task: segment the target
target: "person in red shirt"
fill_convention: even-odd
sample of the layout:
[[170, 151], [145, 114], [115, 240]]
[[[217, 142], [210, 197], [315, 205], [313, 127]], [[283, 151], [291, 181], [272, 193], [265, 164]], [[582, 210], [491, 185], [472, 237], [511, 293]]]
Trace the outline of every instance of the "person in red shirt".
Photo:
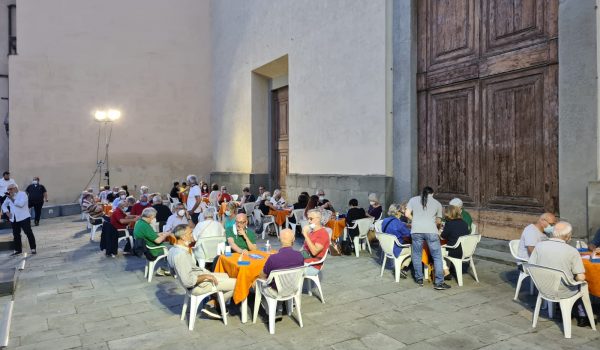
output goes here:
[[224, 202], [231, 202], [232, 200], [232, 199], [231, 195], [227, 192], [227, 190], [226, 186], [222, 186], [221, 189], [221, 191], [217, 198], [219, 204], [223, 203]]
[[126, 229], [129, 224], [136, 221], [138, 217], [134, 215], [129, 215], [126, 213], [126, 209], [128, 206], [128, 201], [120, 201], [118, 207], [113, 212], [110, 218], [110, 222], [113, 227], [118, 230], [121, 229]]
[[139, 202], [135, 203], [131, 209], [129, 214], [137, 216], [141, 215], [143, 210], [148, 207], [151, 207], [151, 203], [149, 202], [148, 195], [144, 194], [141, 194]]
[[[329, 235], [325, 228], [323, 228], [321, 222], [322, 216], [320, 211], [316, 209], [308, 210], [307, 217], [310, 224], [303, 228], [302, 233], [305, 240], [302, 253], [305, 259], [303, 260], [307, 263], [318, 261], [324, 257], [329, 247], [330, 241]], [[323, 264], [316, 264], [318, 265], [313, 265], [306, 268], [306, 275], [311, 275], [313, 276], [318, 274]]]

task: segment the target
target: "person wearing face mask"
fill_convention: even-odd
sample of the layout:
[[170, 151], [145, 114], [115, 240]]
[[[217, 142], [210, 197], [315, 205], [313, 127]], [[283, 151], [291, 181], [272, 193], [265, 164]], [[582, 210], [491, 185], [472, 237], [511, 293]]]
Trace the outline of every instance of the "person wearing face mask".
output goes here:
[[171, 211], [168, 206], [164, 205], [162, 199], [163, 198], [159, 195], [155, 195], [152, 200], [152, 208], [153, 208], [157, 211], [156, 218], [156, 219], [159, 224], [159, 230], [162, 231], [166, 222], [171, 215]]
[[231, 196], [228, 192], [226, 186], [221, 186], [221, 190], [217, 198], [218, 203], [221, 204], [224, 202], [230, 202], [232, 201], [232, 197]]
[[317, 195], [319, 199], [318, 198], [317, 206], [321, 207], [323, 209], [334, 211], [334, 209], [331, 203], [328, 199], [325, 198], [325, 194], [324, 190], [320, 189], [319, 188], [316, 192], [316, 196]]
[[187, 214], [182, 203], [178, 203], [174, 208], [172, 215], [169, 216], [166, 223], [163, 227], [163, 231], [167, 232], [171, 232], [176, 226], [184, 224], [184, 225], [188, 225], [189, 219]]
[[201, 194], [202, 198], [208, 198], [210, 194], [209, 185], [206, 183], [205, 182], [201, 182]]
[[[312, 209], [308, 211], [307, 216], [309, 224], [302, 229], [302, 233], [304, 237], [304, 242], [301, 254], [303, 255], [305, 263], [310, 263], [321, 260], [328, 250], [330, 243], [329, 235], [326, 230], [322, 227], [321, 220], [322, 219], [321, 212], [317, 209]], [[306, 275], [314, 276], [318, 274], [323, 265], [321, 264], [308, 266], [305, 271]]]
[[[152, 226], [156, 221], [156, 217], [157, 211], [151, 207], [143, 209], [140, 218], [136, 221], [133, 232], [134, 238], [137, 240], [144, 240], [146, 246], [151, 247], [165, 246], [164, 241], [169, 237], [170, 233], [166, 232], [156, 233], [152, 227]], [[156, 258], [164, 253], [164, 251], [160, 249], [148, 249], [149, 253]], [[167, 274], [165, 270], [160, 267], [157, 271], [157, 275], [163, 275]]]
[[[353, 198], [348, 203], [349, 207], [348, 211], [346, 215], [346, 226], [354, 226], [356, 220], [368, 217], [367, 216], [364, 209], [358, 206], [358, 200]], [[347, 229], [350, 241], [351, 239], [352, 241], [354, 237], [358, 236], [359, 232], [358, 226], [357, 228], [349, 228]]]
[[131, 215], [141, 215], [142, 211], [146, 208], [151, 207], [151, 203], [150, 205], [148, 198], [148, 195], [144, 194], [140, 195], [140, 200], [131, 207], [130, 212]]
[[237, 213], [237, 206], [235, 202], [228, 202], [225, 209], [223, 219], [223, 225], [225, 229], [227, 229], [235, 224], [235, 217]]
[[40, 219], [41, 217], [41, 213], [44, 202], [48, 202], [47, 191], [45, 187], [39, 183], [39, 177], [35, 176], [32, 182], [25, 190], [28, 196], [28, 201], [29, 209], [34, 208], [34, 218], [35, 226], [39, 226]]
[[119, 203], [122, 201], [125, 201], [127, 197], [126, 192], [124, 189], [119, 189], [117, 193], [117, 197], [113, 200], [112, 205], [113, 210], [119, 207]]
[[271, 204], [273, 205], [275, 209], [279, 210], [284, 206], [286, 202], [282, 195], [282, 193], [280, 189], [275, 189], [273, 193], [273, 195], [270, 199]]
[[107, 200], [110, 204], [111, 203], [119, 196], [118, 191], [119, 193], [119, 187], [113, 187], [113, 188], [112, 192], [107, 195]]
[[372, 217], [376, 220], [382, 218], [383, 207], [381, 205], [376, 194], [374, 193], [370, 193], [368, 197], [369, 201], [369, 206], [367, 211], [368, 215], [368, 216]]
[[11, 223], [13, 233], [14, 241], [13, 243], [14, 251], [10, 256], [18, 256], [22, 254], [21, 230], [23, 230], [27, 237], [32, 254], [36, 254], [36, 241], [33, 233], [31, 227], [30, 213], [27, 206], [28, 202], [27, 194], [24, 192], [19, 190], [17, 184], [11, 184], [7, 186], [7, 193], [6, 198], [1, 207], [1, 212], [8, 217]]
[[537, 243], [547, 239], [547, 235], [551, 235], [557, 220], [555, 215], [551, 213], [544, 213], [538, 219], [536, 223], [526, 226], [522, 233], [519, 244], [518, 252], [518, 256], [524, 259], [528, 259], [533, 251]]
[[237, 214], [235, 218], [235, 225], [226, 230], [226, 236], [228, 245], [230, 246], [232, 250], [238, 253], [243, 253], [247, 254], [250, 250], [257, 250], [256, 241], [256, 236], [254, 232], [247, 227], [248, 221], [246, 214]]

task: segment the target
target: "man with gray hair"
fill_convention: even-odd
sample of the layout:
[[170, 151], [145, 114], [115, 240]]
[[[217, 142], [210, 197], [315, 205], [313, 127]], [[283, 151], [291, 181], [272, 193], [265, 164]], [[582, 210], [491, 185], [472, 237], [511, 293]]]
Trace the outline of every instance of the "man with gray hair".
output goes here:
[[184, 205], [181, 203], [179, 203], [174, 206], [173, 214], [168, 218], [166, 223], [162, 229], [167, 232], [171, 232], [176, 226], [181, 225], [188, 225], [188, 215], [184, 208]]
[[[156, 216], [157, 212], [153, 207], [148, 207], [143, 210], [140, 218], [136, 221], [133, 232], [134, 238], [137, 240], [144, 240], [146, 246], [153, 247], [164, 246], [164, 242], [170, 234], [168, 233], [156, 233], [151, 225], [156, 222]], [[160, 249], [150, 249], [149, 251], [152, 256], [157, 257], [164, 252]]]
[[192, 232], [194, 239], [198, 243], [193, 250], [195, 256], [197, 261], [202, 262], [205, 260], [204, 252], [202, 248], [199, 243], [200, 239], [211, 237], [222, 237], [225, 243], [225, 230], [222, 224], [214, 219], [214, 217], [216, 210], [214, 207], [207, 207], [203, 212], [204, 220], [198, 223], [195, 227]]
[[[197, 295], [206, 293], [216, 289], [223, 292], [226, 301], [232, 297], [236, 282], [236, 280], [223, 273], [212, 273], [205, 269], [197, 267], [194, 259], [188, 247], [195, 241], [190, 226], [182, 225], [174, 227], [173, 232], [176, 242], [170, 250], [167, 259], [170, 267], [174, 270], [179, 281], [186, 289], [191, 290], [192, 294]], [[221, 312], [216, 308], [217, 302], [212, 298], [205, 306], [202, 312], [214, 318], [221, 318]]]
[[[585, 271], [579, 251], [567, 243], [571, 240], [572, 232], [572, 226], [568, 222], [562, 221], [555, 224], [550, 240], [542, 241], [537, 243], [529, 259], [529, 263], [560, 270], [564, 272], [568, 277], [572, 278], [576, 281], [585, 281]], [[588, 288], [586, 283], [575, 287], [563, 285], [559, 286], [559, 293], [558, 297], [567, 298], [579, 291], [579, 288]], [[580, 327], [585, 327], [591, 325], [586, 315], [580, 298], [576, 304], [578, 312], [577, 325]]]
[[12, 227], [14, 242], [13, 241], [14, 251], [10, 256], [17, 256], [22, 254], [21, 231], [22, 229], [28, 238], [31, 251], [32, 254], [36, 254], [36, 243], [34, 235], [31, 228], [31, 219], [28, 204], [28, 198], [26, 193], [19, 190], [16, 184], [12, 183], [7, 186], [6, 197], [1, 207], [1, 212], [9, 218]]
[[195, 226], [199, 221], [199, 216], [202, 211], [202, 196], [201, 189], [198, 183], [197, 175], [188, 175], [186, 179], [188, 184], [190, 187], [186, 205], [188, 211]]

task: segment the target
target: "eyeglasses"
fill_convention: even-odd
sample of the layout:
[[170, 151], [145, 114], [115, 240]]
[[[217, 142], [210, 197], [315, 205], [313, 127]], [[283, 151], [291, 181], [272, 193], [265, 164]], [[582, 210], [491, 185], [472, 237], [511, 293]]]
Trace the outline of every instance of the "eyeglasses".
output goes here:
[[308, 220], [311, 221], [316, 219], [320, 219], [317, 217], [309, 217]]
[[236, 223], [243, 224], [247, 224], [247, 221], [236, 221]]

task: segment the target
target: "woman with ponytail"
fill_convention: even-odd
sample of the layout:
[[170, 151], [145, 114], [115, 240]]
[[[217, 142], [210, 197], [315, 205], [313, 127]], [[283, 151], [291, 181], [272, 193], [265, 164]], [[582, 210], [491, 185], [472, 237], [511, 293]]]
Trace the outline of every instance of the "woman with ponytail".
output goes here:
[[443, 211], [441, 203], [433, 198], [434, 191], [430, 186], [424, 187], [420, 196], [416, 196], [410, 199], [407, 205], [406, 216], [412, 220], [411, 232], [412, 244], [412, 261], [414, 269], [416, 282], [421, 286], [423, 285], [423, 277], [422, 254], [423, 243], [426, 242], [428, 246], [434, 262], [435, 278], [434, 289], [439, 290], [443, 290], [451, 288], [444, 281], [443, 261], [439, 236], [438, 233], [438, 225], [441, 221]]

